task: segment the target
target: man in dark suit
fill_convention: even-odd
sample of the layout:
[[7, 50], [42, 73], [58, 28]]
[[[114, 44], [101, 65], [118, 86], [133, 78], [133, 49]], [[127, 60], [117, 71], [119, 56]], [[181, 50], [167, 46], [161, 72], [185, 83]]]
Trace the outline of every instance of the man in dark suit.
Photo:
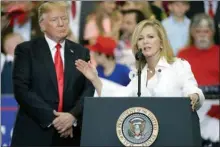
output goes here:
[[74, 67], [75, 60], [81, 58], [88, 61], [89, 55], [89, 51], [81, 46], [66, 39], [69, 28], [68, 24], [69, 20], [67, 13], [67, 6], [65, 2], [54, 2], [52, 1], [43, 3], [39, 8], [39, 22], [41, 29], [44, 33], [44, 37], [35, 39], [18, 45], [15, 51], [15, 57], [13, 73], [13, 81], [15, 98], [20, 106], [14, 128], [11, 146], [79, 146], [80, 138], [80, 122], [83, 106], [83, 98], [86, 96], [93, 96], [94, 92], [94, 88], [90, 82]]

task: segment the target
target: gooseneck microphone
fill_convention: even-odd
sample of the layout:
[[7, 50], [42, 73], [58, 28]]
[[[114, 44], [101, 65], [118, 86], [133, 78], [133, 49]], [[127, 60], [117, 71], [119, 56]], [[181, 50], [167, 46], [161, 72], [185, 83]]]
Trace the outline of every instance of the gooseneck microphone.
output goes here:
[[140, 61], [138, 63], [138, 91], [137, 94], [139, 98], [141, 95], [141, 69], [142, 71], [141, 66], [141, 61], [144, 57], [143, 52], [142, 54], [142, 50], [141, 47], [135, 55], [136, 60]]
[[142, 51], [141, 47], [139, 50], [138, 48], [138, 51], [135, 55], [136, 60], [140, 61], [140, 60], [144, 58], [144, 56], [142, 52]]

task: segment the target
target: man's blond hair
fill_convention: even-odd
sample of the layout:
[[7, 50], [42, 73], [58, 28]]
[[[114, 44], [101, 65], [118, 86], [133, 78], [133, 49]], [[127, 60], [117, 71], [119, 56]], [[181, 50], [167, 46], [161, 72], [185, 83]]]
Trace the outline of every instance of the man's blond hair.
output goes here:
[[40, 5], [38, 9], [38, 18], [39, 24], [43, 19], [43, 14], [44, 14], [50, 11], [54, 8], [64, 8], [66, 11], [68, 15], [68, 10], [69, 6], [68, 6], [67, 2], [63, 1], [51, 1], [49, 2], [45, 2]]

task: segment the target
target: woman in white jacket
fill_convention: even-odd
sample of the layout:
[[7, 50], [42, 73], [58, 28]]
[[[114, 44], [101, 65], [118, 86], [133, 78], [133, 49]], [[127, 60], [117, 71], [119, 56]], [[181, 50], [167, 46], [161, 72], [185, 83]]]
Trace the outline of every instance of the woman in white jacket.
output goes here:
[[[141, 49], [144, 57], [140, 61], [136, 61], [136, 65], [141, 65], [142, 70], [141, 77], [141, 96], [148, 97], [189, 97], [191, 100], [192, 110], [200, 108], [205, 98], [202, 92], [198, 87], [190, 66], [188, 62], [184, 60], [177, 58], [173, 57], [173, 52], [168, 41], [167, 36], [164, 29], [158, 20], [144, 20], [137, 25], [132, 37], [132, 47], [134, 55]], [[93, 84], [99, 96], [132, 96], [137, 96], [138, 88], [138, 77], [136, 74], [128, 86], [123, 88], [119, 87], [113, 87], [109, 88], [106, 83], [99, 78], [96, 70], [93, 66], [91, 62], [86, 62], [80, 59], [75, 62], [76, 68], [86, 76]]]

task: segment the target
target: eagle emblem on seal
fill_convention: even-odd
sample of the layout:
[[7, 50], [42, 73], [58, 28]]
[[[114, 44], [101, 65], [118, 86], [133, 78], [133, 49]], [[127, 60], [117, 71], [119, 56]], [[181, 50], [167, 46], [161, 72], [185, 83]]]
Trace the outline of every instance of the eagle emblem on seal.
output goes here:
[[130, 137], [134, 137], [135, 139], [139, 139], [144, 138], [144, 137], [146, 133], [142, 133], [144, 132], [146, 123], [145, 120], [144, 120], [141, 118], [133, 118], [133, 119], [129, 121], [129, 126], [130, 126], [128, 130], [128, 133]]

